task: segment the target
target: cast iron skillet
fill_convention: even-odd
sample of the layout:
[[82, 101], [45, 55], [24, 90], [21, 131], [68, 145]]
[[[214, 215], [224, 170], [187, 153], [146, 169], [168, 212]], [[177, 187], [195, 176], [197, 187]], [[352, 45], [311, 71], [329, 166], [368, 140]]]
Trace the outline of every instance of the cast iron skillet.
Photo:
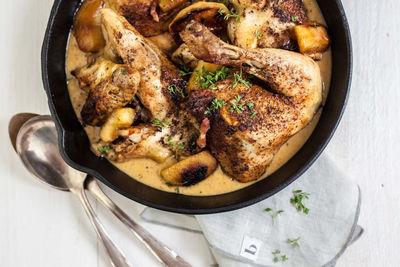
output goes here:
[[65, 55], [69, 32], [73, 22], [73, 16], [80, 4], [80, 0], [55, 0], [50, 16], [42, 49], [42, 76], [51, 113], [55, 121], [59, 137], [59, 143], [61, 154], [67, 163], [73, 167], [95, 177], [117, 192], [133, 200], [154, 208], [173, 212], [191, 214], [207, 214], [228, 211], [241, 208], [255, 203], [269, 197], [283, 189], [295, 180], [312, 165], [324, 149], [334, 133], [345, 109], [351, 81], [352, 62], [351, 39], [348, 23], [340, 0], [317, 0], [326, 19], [332, 40], [333, 64], [332, 80], [330, 92], [320, 120], [311, 137], [299, 152], [286, 164], [268, 178], [260, 181], [253, 185], [235, 192], [214, 196], [202, 197], [179, 195], [158, 190], [138, 182], [120, 171], [105, 159], [96, 157], [90, 150], [88, 138], [76, 116], [70, 101], [66, 82], [65, 65]]

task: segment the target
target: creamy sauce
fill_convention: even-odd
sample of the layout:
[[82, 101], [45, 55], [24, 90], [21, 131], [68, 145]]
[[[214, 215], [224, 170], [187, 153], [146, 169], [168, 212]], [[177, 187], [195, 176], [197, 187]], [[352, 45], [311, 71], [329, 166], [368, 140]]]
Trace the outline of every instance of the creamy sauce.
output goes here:
[[[147, 185], [164, 191], [175, 192], [176, 188], [167, 186], [160, 175], [161, 170], [177, 162], [172, 158], [161, 164], [149, 159], [143, 159], [132, 159], [123, 163], [119, 163], [111, 162], [118, 168], [133, 178]], [[223, 173], [219, 166], [218, 169], [209, 177], [196, 185], [189, 187], [179, 187], [179, 193], [189, 195], [199, 195], [203, 196], [227, 193], [238, 190], [253, 184], [258, 181], [247, 183], [240, 183]], [[77, 68], [84, 66], [87, 62], [87, 55], [78, 49], [75, 37], [71, 35], [67, 51], [66, 64], [66, 68], [68, 83], [70, 97], [76, 113], [80, 120], [80, 112], [87, 96], [87, 93], [80, 89], [77, 80], [71, 75], [71, 71]], [[317, 124], [322, 110], [319, 110], [310, 124], [303, 129], [297, 134], [288, 140], [288, 142], [282, 146], [280, 150], [275, 156], [264, 177], [257, 181], [264, 179], [284, 165], [289, 159], [293, 157], [309, 138]], [[331, 76], [331, 51], [329, 50], [323, 54], [322, 60], [318, 62], [321, 72], [323, 84], [323, 103], [325, 103], [329, 88]], [[325, 25], [325, 21], [315, 0], [303, 0], [308, 12], [309, 19]], [[88, 126], [85, 129], [92, 143], [97, 142], [99, 128]]]

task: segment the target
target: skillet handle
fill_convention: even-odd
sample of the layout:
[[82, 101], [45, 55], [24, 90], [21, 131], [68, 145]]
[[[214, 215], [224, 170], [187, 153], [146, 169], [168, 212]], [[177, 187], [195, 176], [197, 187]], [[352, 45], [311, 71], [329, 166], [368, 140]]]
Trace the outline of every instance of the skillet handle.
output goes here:
[[135, 222], [108, 197], [101, 189], [95, 179], [89, 176], [87, 179], [87, 188], [92, 195], [98, 200], [118, 218], [122, 222], [128, 227], [131, 231], [152, 253], [157, 259], [161, 263], [166, 266], [171, 267], [191, 267], [191, 265], [189, 264], [175, 252], [159, 241], [147, 231], [142, 227]]

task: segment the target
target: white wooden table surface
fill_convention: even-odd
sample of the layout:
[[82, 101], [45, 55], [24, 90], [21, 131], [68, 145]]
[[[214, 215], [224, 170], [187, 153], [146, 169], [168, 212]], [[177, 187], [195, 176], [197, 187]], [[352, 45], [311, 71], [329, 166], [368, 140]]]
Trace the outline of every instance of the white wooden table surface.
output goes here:
[[[335, 136], [326, 151], [353, 177], [361, 187], [363, 198], [362, 210], [359, 222], [365, 229], [365, 233], [361, 239], [347, 250], [339, 261], [338, 266], [400, 266], [400, 102], [400, 43], [399, 18], [400, 0], [373, 1], [343, 0], [353, 34], [354, 54], [354, 75], [350, 101], [343, 120]], [[40, 70], [40, 50], [52, 0], [29, 1], [25, 0], [3, 1], [0, 13], [1, 28], [0, 43], [0, 81], [1, 85], [0, 110], [0, 266], [15, 267], [26, 266], [57, 267], [86, 266], [108, 266], [108, 262], [77, 200], [70, 194], [53, 190], [33, 179], [22, 166], [10, 145], [7, 130], [8, 119], [15, 113], [26, 111], [41, 113], [48, 113], [46, 96], [42, 86]], [[196, 266], [210, 266], [213, 262], [203, 238], [196, 234], [180, 232], [162, 227], [143, 223], [146, 228]], [[135, 266], [158, 266], [150, 254], [130, 237], [129, 232], [98, 207], [98, 211], [108, 227]], [[143, 207], [132, 202], [106, 189], [107, 193], [136, 219]]]

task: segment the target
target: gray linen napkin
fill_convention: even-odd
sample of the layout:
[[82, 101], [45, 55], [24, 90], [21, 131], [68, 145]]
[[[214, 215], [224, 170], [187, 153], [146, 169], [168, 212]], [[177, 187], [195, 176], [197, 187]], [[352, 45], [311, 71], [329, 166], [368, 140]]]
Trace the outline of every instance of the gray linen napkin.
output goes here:
[[[363, 229], [357, 225], [361, 200], [359, 188], [326, 156], [322, 155], [312, 167], [296, 181], [277, 194], [263, 201], [249, 207], [234, 211], [211, 215], [189, 216], [170, 213], [148, 208], [143, 211], [142, 218], [147, 221], [204, 234], [219, 266], [239, 267], [248, 266], [318, 266], [334, 266], [337, 260], [348, 246], [361, 236]], [[290, 202], [294, 190], [301, 190], [310, 194], [309, 199], [302, 201], [309, 210], [309, 215], [298, 211]], [[265, 208], [270, 208], [274, 211], [283, 210], [274, 220], [270, 212], [266, 212]], [[279, 261], [275, 262], [272, 252], [281, 251], [277, 256]], [[297, 244], [289, 243], [287, 239], [296, 239], [300, 237]], [[283, 263], [282, 259], [283, 254], [287, 259]]]

